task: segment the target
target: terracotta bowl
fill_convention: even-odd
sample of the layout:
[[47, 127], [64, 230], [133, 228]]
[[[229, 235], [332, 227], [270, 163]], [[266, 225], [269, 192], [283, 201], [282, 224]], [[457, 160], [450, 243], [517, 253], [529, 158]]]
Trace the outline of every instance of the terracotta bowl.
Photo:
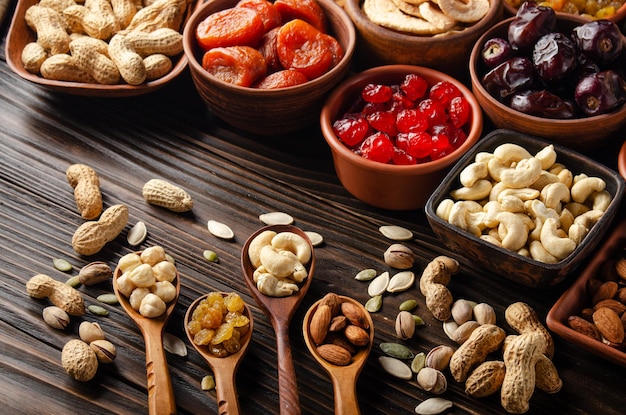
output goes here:
[[[506, 17], [514, 16], [517, 13], [518, 7], [526, 1], [522, 1], [504, 0], [504, 13]], [[614, 14], [606, 17], [605, 18], [614, 22], [617, 23], [621, 22], [626, 16], [626, 4], [624, 4], [616, 10]], [[513, 6], [518, 3], [520, 5]], [[586, 18], [584, 15], [582, 17]]]
[[621, 147], [619, 152], [618, 159], [618, 169], [621, 175], [626, 179], [626, 140]]
[[314, 123], [319, 116], [319, 111], [326, 96], [348, 73], [356, 41], [354, 27], [343, 9], [332, 0], [316, 0], [325, 12], [329, 22], [329, 33], [337, 39], [345, 51], [343, 59], [327, 73], [318, 78], [297, 86], [273, 90], [242, 87], [221, 81], [204, 70], [201, 65], [202, 52], [195, 39], [195, 31], [198, 24], [211, 14], [234, 6], [239, 0], [209, 0], [191, 18], [185, 29], [183, 42], [193, 81], [200, 95], [213, 113], [228, 124], [245, 131], [262, 135], [285, 134], [299, 130]]
[[[478, 104], [467, 87], [452, 77], [429, 68], [407, 65], [388, 65], [367, 70], [348, 79], [335, 89], [325, 102], [320, 118], [322, 133], [331, 150], [337, 175], [342, 184], [353, 196], [370, 205], [384, 209], [397, 210], [408, 210], [422, 208], [430, 193], [435, 189], [450, 167], [477, 142], [482, 132], [482, 115]], [[364, 86], [371, 82], [391, 85], [400, 83], [408, 73], [419, 74], [427, 80], [430, 86], [443, 79], [451, 82], [459, 88], [470, 103], [472, 111], [467, 140], [454, 152], [438, 160], [416, 165], [394, 165], [381, 163], [365, 159], [355, 153], [341, 142], [334, 133], [332, 125], [352, 104]]]
[[371, 22], [362, 10], [362, 0], [346, 0], [344, 7], [355, 25], [357, 32], [357, 50], [355, 54], [355, 60], [362, 69], [387, 64], [408, 64], [429, 67], [456, 76], [460, 76], [465, 73], [471, 50], [477, 39], [488, 29], [503, 18], [503, 0], [493, 0], [488, 14], [478, 22], [462, 30], [434, 36], [430, 35], [421, 36], [402, 33], [385, 28]]
[[626, 244], [626, 221], [622, 221], [603, 242], [596, 252], [594, 257], [582, 271], [574, 283], [557, 301], [550, 310], [547, 316], [546, 323], [551, 330], [565, 340], [574, 344], [589, 352], [620, 365], [626, 367], [626, 351], [622, 348], [617, 348], [586, 336], [572, 329], [568, 323], [568, 317], [573, 316], [580, 316], [583, 308], [591, 307], [591, 294], [589, 288], [589, 280], [598, 279], [603, 282], [606, 274], [605, 264], [624, 255]]
[[623, 179], [614, 171], [597, 162], [566, 147], [554, 144], [557, 155], [557, 162], [565, 165], [575, 176], [584, 172], [588, 176], [602, 178], [606, 183], [606, 189], [612, 197], [612, 201], [601, 218], [590, 230], [580, 245], [566, 258], [554, 264], [548, 264], [521, 255], [516, 252], [497, 246], [451, 224], [437, 215], [436, 211], [442, 200], [450, 198], [450, 191], [460, 187], [459, 174], [464, 168], [475, 160], [475, 156], [480, 152], [491, 152], [502, 143], [512, 143], [520, 145], [533, 155], [552, 142], [509, 130], [495, 130], [485, 137], [463, 156], [444, 179], [426, 203], [425, 212], [432, 229], [442, 242], [451, 249], [466, 257], [471, 258], [474, 263], [494, 273], [496, 278], [507, 278], [517, 283], [536, 288], [547, 288], [560, 282], [579, 266], [584, 259], [591, 253], [611, 226], [617, 212], [626, 187]]
[[[577, 150], [593, 149], [612, 139], [626, 124], [626, 105], [610, 113], [591, 117], [563, 120], [551, 119], [528, 115], [513, 109], [491, 96], [479, 81], [486, 72], [480, 58], [480, 52], [484, 43], [489, 39], [496, 37], [506, 37], [508, 26], [514, 18], [509, 18], [499, 23], [484, 33], [476, 43], [472, 51], [469, 64], [472, 90], [488, 118], [499, 128], [505, 128], [553, 140], [556, 143], [570, 147]], [[579, 16], [560, 14], [557, 17], [557, 27], [565, 33], [570, 33], [573, 28], [587, 21]]]
[[[6, 59], [11, 70], [21, 77], [52, 91], [76, 95], [107, 97], [121, 97], [142, 95], [158, 89], [175, 79], [187, 67], [187, 59], [183, 53], [173, 59], [173, 66], [170, 72], [161, 78], [135, 86], [121, 83], [113, 85], [107, 85], [87, 83], [50, 80], [39, 75], [31, 73], [24, 69], [21, 58], [22, 51], [27, 44], [36, 40], [36, 35], [27, 25], [24, 18], [26, 10], [31, 6], [37, 4], [39, 0], [18, 0], [6, 41]], [[195, 0], [188, 3], [184, 25], [194, 11], [201, 5], [201, 1]]]

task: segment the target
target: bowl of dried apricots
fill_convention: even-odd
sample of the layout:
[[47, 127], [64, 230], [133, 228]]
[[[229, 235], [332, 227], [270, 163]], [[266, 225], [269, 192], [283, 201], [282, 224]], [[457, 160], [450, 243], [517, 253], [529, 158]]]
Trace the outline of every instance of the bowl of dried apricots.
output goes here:
[[356, 42], [355, 30], [347, 14], [332, 0], [209, 0], [191, 17], [183, 35], [183, 46], [188, 60], [193, 81], [200, 95], [213, 113], [227, 124], [247, 132], [260, 135], [277, 135], [290, 133], [304, 128], [315, 122], [327, 93], [347, 75]]

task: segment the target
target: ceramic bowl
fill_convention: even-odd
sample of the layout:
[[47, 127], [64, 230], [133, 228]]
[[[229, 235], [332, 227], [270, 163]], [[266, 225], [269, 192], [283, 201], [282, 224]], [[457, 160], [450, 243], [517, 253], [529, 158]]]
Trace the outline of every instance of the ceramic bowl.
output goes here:
[[[612, 139], [626, 124], [626, 105], [609, 113], [590, 117], [564, 120], [560, 119], [551, 119], [528, 115], [512, 109], [489, 94], [482, 84], [481, 79], [486, 72], [481, 61], [480, 54], [482, 47], [487, 40], [496, 37], [506, 37], [508, 26], [514, 18], [509, 18], [499, 23], [484, 33], [476, 43], [472, 51], [469, 66], [472, 90], [486, 115], [497, 128], [505, 128], [545, 138], [580, 151], [595, 148]], [[565, 33], [570, 33], [573, 28], [587, 21], [579, 16], [560, 14], [557, 17], [557, 27]]]
[[[357, 74], [340, 84], [327, 99], [321, 112], [320, 119], [322, 133], [331, 150], [335, 169], [340, 182], [353, 196], [370, 205], [388, 210], [408, 210], [422, 208], [431, 192], [435, 189], [450, 167], [477, 142], [482, 132], [482, 114], [477, 102], [467, 87], [457, 80], [441, 72], [428, 68], [409, 65], [389, 65], [370, 69]], [[441, 80], [449, 81], [458, 87], [469, 102], [472, 110], [466, 141], [452, 153], [437, 160], [415, 165], [392, 165], [365, 159], [355, 153], [337, 138], [333, 130], [333, 124], [353, 103], [367, 83], [380, 83], [389, 85], [398, 84], [410, 73], [418, 74], [425, 78], [431, 86]]]
[[228, 124], [242, 130], [256, 134], [265, 135], [287, 134], [304, 128], [314, 123], [319, 116], [319, 111], [326, 96], [348, 73], [356, 39], [354, 27], [346, 13], [332, 0], [316, 0], [325, 12], [329, 22], [329, 33], [335, 37], [346, 53], [339, 63], [324, 75], [303, 84], [292, 87], [277, 89], [261, 89], [242, 87], [221, 81], [202, 68], [201, 61], [203, 54], [195, 39], [195, 31], [198, 24], [211, 14], [234, 6], [239, 0], [209, 0], [191, 18], [185, 29], [183, 42], [186, 56], [188, 57], [191, 75], [198, 92], [213, 113]]
[[554, 285], [561, 281], [577, 268], [594, 249], [611, 226], [624, 194], [625, 184], [623, 179], [614, 171], [595, 161], [568, 148], [555, 144], [554, 148], [557, 155], [557, 162], [562, 164], [571, 171], [574, 176], [584, 173], [592, 177], [599, 177], [605, 181], [607, 190], [611, 196], [611, 202], [604, 214], [590, 230], [583, 240], [570, 255], [558, 262], [550, 264], [541, 262], [488, 242], [473, 234], [452, 225], [437, 215], [436, 211], [442, 201], [451, 198], [450, 191], [462, 187], [459, 181], [459, 174], [468, 165], [474, 162], [476, 154], [483, 152], [491, 152], [501, 144], [510, 143], [521, 145], [533, 155], [552, 142], [510, 130], [495, 130], [485, 137], [464, 155], [444, 179], [427, 202], [425, 208], [427, 218], [434, 232], [446, 246], [464, 256], [472, 259], [474, 263], [491, 272], [498, 278], [507, 278], [517, 283], [536, 288], [546, 288]]
[[355, 25], [357, 32], [357, 50], [355, 54], [355, 60], [361, 69], [382, 65], [393, 64], [407, 64], [428, 67], [459, 77], [466, 72], [467, 65], [472, 47], [478, 38], [488, 29], [503, 18], [503, 0], [492, 0], [490, 9], [487, 15], [478, 22], [459, 31], [453, 31], [439, 35], [427, 35], [421, 36], [402, 33], [388, 29], [371, 22], [362, 10], [363, 0], [346, 0], [344, 7]]
[[549, 329], [567, 341], [576, 345], [585, 350], [622, 366], [626, 367], [626, 352], [622, 349], [616, 348], [582, 334], [572, 329], [568, 323], [568, 317], [573, 316], [580, 316], [583, 309], [591, 306], [591, 295], [589, 289], [589, 282], [594, 279], [604, 281], [603, 277], [606, 263], [615, 259], [621, 254], [623, 258], [626, 246], [626, 221], [622, 221], [603, 242], [596, 252], [593, 258], [582, 271], [574, 283], [557, 301], [549, 311], [546, 321]]
[[618, 159], [618, 170], [622, 176], [626, 179], [626, 140], [622, 145], [619, 152]]
[[[36, 40], [36, 35], [28, 26], [25, 21], [25, 13], [29, 7], [37, 4], [39, 0], [18, 0], [6, 40], [6, 59], [11, 70], [21, 77], [52, 91], [76, 95], [106, 97], [117, 97], [136, 96], [152, 92], [166, 85], [177, 77], [187, 67], [187, 59], [183, 53], [173, 58], [173, 66], [170, 72], [157, 80], [146, 82], [137, 86], [121, 83], [113, 85], [107, 85], [91, 83], [74, 82], [50, 80], [29, 72], [24, 68], [21, 58], [22, 51], [27, 44]], [[195, 9], [201, 5], [201, 1], [195, 0], [188, 3], [183, 26]]]
[[[513, 16], [517, 13], [518, 7], [526, 1], [524, 0], [504, 0], [504, 11], [506, 17]], [[614, 14], [604, 17], [607, 19], [617, 23], [621, 22], [626, 16], [626, 4], [624, 4], [616, 10]], [[565, 13], [564, 11], [559, 13]], [[581, 17], [585, 17], [584, 15]]]

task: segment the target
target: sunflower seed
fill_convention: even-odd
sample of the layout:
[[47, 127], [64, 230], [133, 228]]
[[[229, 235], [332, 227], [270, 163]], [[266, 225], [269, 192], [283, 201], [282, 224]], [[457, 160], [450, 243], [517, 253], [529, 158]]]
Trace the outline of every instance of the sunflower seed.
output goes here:
[[63, 272], [68, 272], [72, 270], [73, 268], [70, 262], [64, 259], [56, 258], [54, 259], [53, 260], [53, 264], [56, 269]]
[[372, 297], [378, 295], [382, 295], [386, 290], [388, 286], [390, 278], [389, 276], [389, 272], [385, 271], [371, 281], [368, 287], [368, 294]]
[[413, 373], [418, 373], [421, 369], [425, 367], [425, 355], [423, 352], [419, 352], [421, 353], [416, 354], [411, 363], [411, 369]]
[[402, 302], [399, 306], [399, 310], [402, 311], [410, 311], [416, 307], [417, 307], [418, 304], [416, 300], [412, 299]]
[[163, 348], [169, 353], [184, 357], [187, 356], [187, 349], [185, 343], [179, 338], [169, 333], [164, 333], [163, 338]]
[[373, 313], [373, 312], [377, 312], [381, 309], [382, 305], [382, 295], [378, 295], [373, 297], [372, 297], [365, 303], [365, 307], [367, 311]]
[[312, 246], [316, 247], [317, 246], [321, 245], [324, 241], [323, 236], [320, 234], [316, 232], [310, 231], [305, 231], [305, 233], [308, 237], [311, 242]]
[[377, 274], [376, 270], [372, 269], [364, 269], [356, 274], [355, 279], [359, 281], [369, 281], [375, 278]]
[[391, 278], [387, 287], [387, 291], [393, 293], [403, 291], [408, 289], [412, 287], [414, 283], [415, 279], [414, 273], [410, 271], [403, 271], [398, 273], [397, 273]]
[[288, 225], [293, 224], [294, 220], [292, 216], [286, 213], [282, 212], [270, 212], [263, 214], [259, 215], [259, 220], [267, 225]]
[[209, 220], [207, 224], [208, 229], [211, 234], [219, 238], [228, 240], [234, 238], [234, 233], [231, 228], [224, 224], [214, 220]]
[[382, 351], [389, 356], [398, 359], [413, 359], [415, 355], [407, 346], [398, 343], [388, 342], [382, 342], [379, 346]]
[[400, 360], [392, 357], [386, 356], [380, 356], [378, 359], [383, 369], [388, 373], [395, 377], [406, 380], [410, 380], [413, 376], [412, 372], [409, 366]]
[[418, 405], [415, 409], [415, 413], [419, 415], [436, 415], [441, 413], [453, 406], [453, 402], [439, 397], [436, 397], [427, 399]]
[[201, 387], [203, 391], [209, 391], [214, 389], [216, 385], [215, 384], [215, 380], [213, 376], [211, 375], [207, 375], [202, 378], [201, 385]]
[[93, 314], [101, 316], [106, 316], [110, 313], [105, 308], [97, 305], [89, 305], [88, 308], [89, 311]]
[[119, 301], [116, 295], [111, 293], [100, 294], [96, 299], [99, 301], [109, 305], [115, 305], [119, 303]]
[[383, 235], [389, 239], [399, 241], [404, 241], [412, 239], [413, 233], [409, 230], [405, 228], [398, 226], [392, 225], [387, 226], [382, 226], [378, 229]]
[[141, 221], [139, 221], [130, 229], [127, 235], [127, 241], [129, 245], [134, 247], [139, 245], [146, 239], [147, 235], [147, 229], [145, 223]]

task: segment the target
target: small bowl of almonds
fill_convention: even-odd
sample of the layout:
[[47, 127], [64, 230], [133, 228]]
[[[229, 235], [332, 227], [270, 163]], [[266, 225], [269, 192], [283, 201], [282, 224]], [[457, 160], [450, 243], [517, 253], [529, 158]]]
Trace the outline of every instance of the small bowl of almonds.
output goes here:
[[546, 321], [549, 328], [559, 336], [589, 352], [597, 355], [626, 368], [626, 342], [624, 338], [624, 319], [626, 319], [626, 221], [622, 220], [597, 251], [595, 256], [582, 271], [576, 281], [557, 301], [548, 313]]

